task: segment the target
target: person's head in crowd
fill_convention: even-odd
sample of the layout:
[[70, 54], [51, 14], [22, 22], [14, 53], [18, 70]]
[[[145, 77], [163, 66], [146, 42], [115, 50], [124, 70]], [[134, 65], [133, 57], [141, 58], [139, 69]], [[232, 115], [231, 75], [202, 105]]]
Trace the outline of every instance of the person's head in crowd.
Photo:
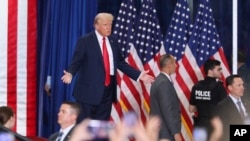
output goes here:
[[221, 72], [222, 68], [221, 67], [221, 62], [217, 60], [213, 59], [208, 59], [204, 64], [204, 71], [205, 75], [213, 78], [221, 78], [221, 74], [222, 76]]
[[76, 102], [66, 101], [62, 103], [58, 113], [58, 122], [60, 125], [62, 129], [64, 129], [72, 125], [76, 124], [77, 118], [80, 112], [80, 107]]
[[228, 89], [231, 95], [237, 99], [243, 96], [244, 94], [244, 84], [243, 80], [240, 75], [234, 74], [235, 75], [231, 75], [226, 78], [226, 86]]
[[162, 55], [160, 59], [159, 64], [161, 71], [162, 71], [170, 75], [171, 74], [175, 73], [176, 69], [176, 61], [174, 57], [175, 56], [173, 56], [169, 54], [165, 54], [163, 55]]
[[94, 26], [95, 28], [98, 32], [100, 34], [104, 37], [106, 37], [110, 35], [112, 31], [112, 23], [114, 18], [112, 14], [106, 13], [100, 13], [98, 14], [97, 14], [94, 20]]
[[6, 127], [7, 128], [12, 129], [14, 127], [15, 123], [15, 119], [14, 112], [10, 107], [6, 106], [1, 106], [0, 109], [0, 124]]

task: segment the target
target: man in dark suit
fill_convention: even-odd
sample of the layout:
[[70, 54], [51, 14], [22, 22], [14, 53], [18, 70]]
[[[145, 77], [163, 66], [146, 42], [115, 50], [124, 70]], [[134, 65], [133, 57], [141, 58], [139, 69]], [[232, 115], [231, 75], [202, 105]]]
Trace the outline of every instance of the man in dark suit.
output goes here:
[[118, 43], [115, 38], [111, 36], [111, 32], [113, 19], [113, 15], [106, 13], [98, 13], [94, 20], [94, 25], [95, 31], [92, 32], [79, 39], [73, 56], [72, 61], [67, 70], [62, 77], [62, 81], [67, 84], [71, 83], [73, 77], [78, 72], [76, 83], [74, 88], [73, 95], [78, 103], [80, 104], [82, 109], [79, 117], [78, 122], [87, 117], [93, 119], [104, 120], [108, 120], [110, 117], [112, 102], [116, 102], [116, 89], [117, 81], [116, 83], [117, 68], [123, 72], [130, 77], [135, 80], [141, 80], [147, 82], [152, 82], [154, 78], [152, 76], [148, 75], [148, 71], [141, 72], [128, 65], [123, 58], [119, 49]]
[[246, 119], [249, 117], [247, 117], [250, 113], [250, 103], [242, 98], [242, 97], [244, 93], [244, 83], [242, 78], [238, 75], [231, 75], [226, 78], [226, 85], [229, 91], [229, 95], [225, 99], [218, 103], [217, 108], [217, 113], [221, 119], [221, 120], [223, 124], [223, 136], [221, 141], [229, 141], [229, 128], [231, 124], [244, 124]]
[[66, 101], [67, 102], [63, 102], [60, 108], [58, 115], [58, 122], [60, 125], [60, 131], [53, 134], [49, 137], [48, 141], [68, 141], [70, 137], [71, 133], [73, 130], [76, 124], [78, 115], [79, 115], [80, 111], [80, 106], [76, 102]]
[[156, 78], [151, 87], [150, 94], [150, 115], [155, 115], [160, 117], [162, 122], [161, 129], [159, 135], [159, 137], [160, 141], [181, 141], [182, 139], [180, 134], [181, 132], [181, 117], [180, 102], [177, 95], [176, 91], [172, 83], [170, 76], [171, 74], [175, 73], [176, 67], [176, 62], [173, 56], [171, 55], [166, 54], [161, 56], [159, 65], [160, 65], [161, 72]]

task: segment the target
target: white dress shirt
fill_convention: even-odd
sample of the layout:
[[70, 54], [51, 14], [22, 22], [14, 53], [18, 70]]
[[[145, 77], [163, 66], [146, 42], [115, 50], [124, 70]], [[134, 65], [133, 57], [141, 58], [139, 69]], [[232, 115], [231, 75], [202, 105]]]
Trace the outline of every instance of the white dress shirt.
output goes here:
[[[110, 75], [114, 75], [114, 67], [113, 54], [110, 43], [109, 39], [106, 37], [105, 36], [106, 41], [106, 45], [108, 52], [109, 56], [110, 70]], [[95, 30], [95, 32], [97, 36], [98, 41], [100, 46], [101, 52], [103, 53], [102, 49], [103, 43], [103, 36], [101, 35]]]
[[60, 140], [61, 141], [63, 141], [66, 136], [75, 125], [76, 124], [74, 124], [62, 130], [61, 128], [59, 132], [59, 133], [62, 132], [63, 132], [63, 134]]

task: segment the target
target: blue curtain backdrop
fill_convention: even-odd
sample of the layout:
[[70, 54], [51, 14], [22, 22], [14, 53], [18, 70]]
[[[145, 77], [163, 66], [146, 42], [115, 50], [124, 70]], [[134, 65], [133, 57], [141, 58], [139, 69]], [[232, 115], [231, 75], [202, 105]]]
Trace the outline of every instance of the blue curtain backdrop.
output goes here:
[[[93, 19], [97, 12], [97, 0], [38, 0], [38, 40], [39, 54], [38, 59], [40, 60], [38, 68], [39, 80], [39, 87], [38, 85], [39, 92], [39, 96], [38, 101], [39, 105], [38, 114], [38, 132], [39, 136], [48, 137], [52, 132], [58, 131], [59, 127], [57, 123], [57, 114], [60, 106], [63, 101], [68, 100], [74, 100], [72, 96], [71, 97], [72, 89], [74, 84], [66, 85], [62, 83], [61, 78], [63, 74], [63, 70], [66, 69], [71, 59], [77, 39], [81, 36], [90, 31], [93, 30]], [[44, 86], [46, 79], [48, 75], [51, 76], [51, 96], [46, 95], [44, 90]]]
[[[79, 37], [92, 30], [94, 16], [99, 12], [107, 12], [111, 13], [116, 17], [118, 11], [120, 7], [121, 0], [38, 0], [38, 45], [39, 49], [38, 64], [39, 83], [38, 90], [39, 97], [38, 98], [38, 132], [39, 136], [47, 137], [52, 133], [59, 129], [57, 122], [57, 114], [61, 103], [66, 100], [74, 100], [71, 95], [73, 86], [75, 84], [66, 85], [61, 82], [61, 76], [63, 75], [63, 71], [68, 65], [71, 59], [78, 36]], [[232, 0], [210, 0], [218, 32], [227, 57], [229, 62], [231, 61], [232, 45]], [[250, 0], [240, 0], [238, 3], [239, 34], [238, 32], [239, 43], [238, 47], [246, 52], [250, 56], [250, 42], [249, 38], [250, 34]], [[177, 0], [153, 0], [155, 3], [163, 37], [168, 29], [169, 22]], [[44, 85], [49, 74], [51, 77], [51, 96], [47, 96], [44, 90]], [[199, 0], [193, 0], [193, 4], [194, 14], [195, 14]], [[139, 10], [141, 0], [134, 0], [138, 12]], [[248, 59], [248, 66], [250, 63], [250, 59]], [[192, 15], [190, 16], [194, 17], [196, 16]]]

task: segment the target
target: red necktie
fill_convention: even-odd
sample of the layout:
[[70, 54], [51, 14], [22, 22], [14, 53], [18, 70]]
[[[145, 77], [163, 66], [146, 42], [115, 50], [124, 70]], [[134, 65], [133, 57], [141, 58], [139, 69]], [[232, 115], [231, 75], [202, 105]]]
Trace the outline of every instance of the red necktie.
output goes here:
[[108, 86], [110, 83], [110, 67], [109, 58], [108, 51], [106, 45], [105, 37], [103, 37], [103, 47], [102, 45], [103, 49], [103, 56], [105, 71], [105, 86]]

